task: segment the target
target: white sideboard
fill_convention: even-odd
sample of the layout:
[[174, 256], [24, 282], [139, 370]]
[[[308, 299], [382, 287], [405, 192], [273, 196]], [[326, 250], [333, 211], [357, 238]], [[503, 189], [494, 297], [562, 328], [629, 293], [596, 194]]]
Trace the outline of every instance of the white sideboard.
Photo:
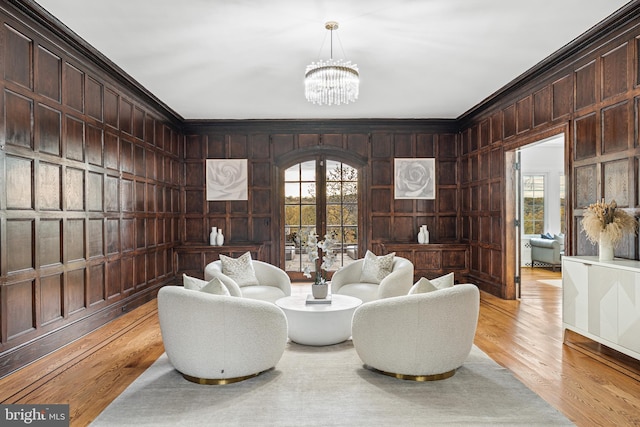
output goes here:
[[598, 257], [585, 256], [581, 257], [562, 257], [563, 297], [563, 327], [640, 360], [640, 261], [621, 259], [603, 262], [598, 260]]

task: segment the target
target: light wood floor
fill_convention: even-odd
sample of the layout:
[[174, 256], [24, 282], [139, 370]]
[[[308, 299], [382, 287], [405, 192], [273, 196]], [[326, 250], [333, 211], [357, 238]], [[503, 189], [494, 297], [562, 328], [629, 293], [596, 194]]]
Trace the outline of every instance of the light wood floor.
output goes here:
[[[507, 368], [526, 385], [579, 426], [623, 426], [640, 425], [640, 370], [637, 363], [623, 358], [612, 358], [597, 345], [577, 337], [571, 345], [563, 344], [561, 325], [561, 288], [539, 282], [561, 278], [559, 273], [539, 268], [523, 268], [522, 298], [518, 301], [505, 301], [482, 292], [480, 316], [475, 344], [501, 365]], [[130, 312], [72, 344], [0, 380], [0, 403], [69, 403], [72, 426], [86, 426], [119, 394], [164, 352], [158, 323], [156, 302], [152, 301]], [[295, 285], [296, 292], [308, 292], [302, 285]]]

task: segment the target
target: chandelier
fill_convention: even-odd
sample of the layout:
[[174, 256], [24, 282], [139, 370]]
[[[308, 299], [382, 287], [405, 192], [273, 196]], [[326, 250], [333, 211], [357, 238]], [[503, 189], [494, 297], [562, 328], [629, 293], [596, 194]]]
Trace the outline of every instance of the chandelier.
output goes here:
[[330, 21], [325, 24], [325, 28], [331, 32], [331, 54], [330, 59], [325, 61], [320, 60], [311, 64], [306, 67], [305, 78], [305, 95], [307, 100], [313, 104], [324, 105], [334, 105], [347, 104], [358, 99], [359, 91], [359, 72], [357, 66], [349, 61], [337, 60], [333, 60], [333, 31], [338, 29], [338, 22]]

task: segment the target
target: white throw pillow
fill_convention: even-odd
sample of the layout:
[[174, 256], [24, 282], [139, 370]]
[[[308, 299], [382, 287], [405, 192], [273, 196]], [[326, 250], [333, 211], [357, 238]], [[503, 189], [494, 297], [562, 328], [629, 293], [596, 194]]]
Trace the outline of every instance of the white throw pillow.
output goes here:
[[240, 287], [246, 286], [257, 285], [259, 284], [253, 266], [250, 252], [247, 252], [238, 258], [233, 258], [220, 254], [219, 256], [222, 266], [222, 273], [233, 279]]
[[361, 274], [360, 281], [364, 283], [370, 283], [379, 284], [379, 282], [392, 272], [395, 252], [382, 256], [377, 256], [370, 251], [368, 249], [365, 255]]
[[196, 290], [201, 290], [208, 282], [204, 280], [189, 276], [185, 274], [183, 274], [183, 285], [185, 289]]
[[429, 279], [429, 280], [433, 286], [434, 285], [437, 289], [444, 289], [449, 287], [453, 287], [455, 283], [455, 277], [453, 272], [450, 273], [437, 278], [431, 279]]
[[413, 285], [409, 292], [409, 295], [413, 294], [426, 293], [448, 288], [454, 286], [454, 274], [453, 272], [446, 275], [437, 278], [431, 279], [427, 279], [423, 277], [417, 282]]
[[208, 293], [217, 295], [230, 296], [230, 294], [226, 286], [222, 282], [219, 278], [215, 277], [213, 279], [200, 289], [200, 291]]
[[431, 292], [438, 290], [427, 278], [421, 277], [418, 282], [413, 285], [409, 291], [409, 295], [426, 293]]
[[196, 278], [183, 274], [183, 284], [185, 289], [205, 292], [220, 295], [225, 295], [230, 296], [230, 293], [227, 288], [221, 280], [217, 277], [208, 282], [204, 280]]

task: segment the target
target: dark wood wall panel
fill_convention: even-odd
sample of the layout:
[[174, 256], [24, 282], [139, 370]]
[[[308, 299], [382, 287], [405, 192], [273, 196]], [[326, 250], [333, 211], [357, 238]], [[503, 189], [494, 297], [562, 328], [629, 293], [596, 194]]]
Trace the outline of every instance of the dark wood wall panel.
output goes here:
[[[19, 9], [8, 3], [0, 5], [2, 51], [0, 112], [5, 139], [0, 150], [4, 186], [0, 186], [0, 248], [0, 272], [0, 376], [56, 348], [155, 295], [159, 286], [175, 281], [179, 257], [175, 249], [194, 257], [188, 271], [197, 275], [214, 254], [207, 247], [210, 226], [224, 229], [228, 242], [252, 250], [255, 256], [277, 264], [282, 262], [279, 233], [281, 167], [322, 154], [356, 164], [362, 172], [362, 247], [378, 249], [388, 245], [411, 245], [419, 226], [427, 223], [433, 241], [444, 246], [456, 244], [464, 251], [464, 273], [482, 288], [505, 298], [514, 297], [507, 285], [505, 193], [509, 171], [504, 170], [505, 152], [545, 135], [566, 129], [568, 162], [569, 239], [568, 254], [593, 254], [594, 248], [576, 228], [584, 206], [603, 197], [619, 197], [635, 209], [640, 198], [638, 137], [640, 88], [640, 32], [637, 28], [638, 4], [629, 4], [624, 16], [581, 37], [574, 48], [562, 50], [458, 120], [389, 120], [186, 122], [151, 95], [31, 3]], [[206, 201], [204, 165], [207, 159], [249, 159], [249, 200], [241, 202]], [[436, 200], [394, 200], [393, 159], [397, 157], [435, 157], [437, 176]], [[637, 241], [630, 237], [615, 253], [638, 259]], [[446, 258], [430, 257], [440, 270], [463, 262], [461, 258]]]
[[[640, 123], [637, 106], [640, 78], [639, 45], [640, 28], [634, 19], [616, 21], [618, 26], [602, 32], [600, 38], [592, 37], [582, 48], [560, 53], [553, 61], [541, 63], [538, 69], [512, 89], [504, 92], [459, 120], [464, 124], [461, 129], [462, 237], [470, 246], [470, 277], [484, 289], [506, 298], [515, 298], [515, 287], [506, 286], [514, 280], [506, 276], [514, 267], [504, 269], [513, 257], [505, 251], [507, 232], [505, 218], [506, 184], [512, 172], [502, 170], [505, 152], [557, 133], [564, 132], [568, 155], [565, 159], [569, 171], [567, 193], [568, 213], [566, 253], [574, 255], [595, 255], [596, 250], [580, 231], [579, 221], [588, 205], [604, 198], [608, 201], [615, 199], [621, 206], [637, 209], [640, 192], [636, 160], [640, 154], [637, 129]], [[472, 138], [482, 132], [486, 122], [490, 121], [492, 144], [501, 148], [488, 154], [491, 174], [483, 174], [487, 156], [482, 144], [475, 144]], [[616, 255], [638, 260], [637, 239], [630, 237], [616, 249]], [[629, 9], [629, 17], [638, 12], [636, 5]]]
[[171, 112], [115, 78], [113, 71], [91, 61], [85, 53], [61, 40], [32, 15], [23, 16], [6, 3], [0, 6], [2, 52], [0, 75], [2, 123], [5, 139], [0, 146], [1, 177], [0, 198], [0, 376], [72, 340], [153, 296], [159, 287], [174, 280], [172, 250], [178, 244], [181, 148], [180, 122]]
[[[374, 121], [360, 120], [350, 124], [286, 121], [233, 123], [209, 121], [189, 123], [185, 140], [183, 174], [185, 178], [182, 192], [185, 217], [181, 231], [185, 245], [207, 245], [210, 227], [223, 229], [228, 243], [239, 245], [247, 243], [265, 245], [261, 255], [268, 261], [279, 265], [284, 263], [284, 258], [280, 252], [279, 229], [281, 202], [279, 175], [280, 168], [324, 154], [356, 165], [364, 178], [361, 189], [367, 208], [362, 240], [363, 247], [372, 248], [381, 243], [414, 243], [420, 225], [427, 224], [430, 229], [432, 242], [456, 242], [461, 238], [458, 227], [459, 205], [458, 154], [456, 133], [450, 122], [417, 121], [409, 126], [401, 121], [389, 121], [386, 129], [381, 129]], [[205, 186], [206, 175], [205, 170], [206, 159], [247, 158], [249, 162], [249, 201], [206, 201]], [[394, 158], [409, 158], [432, 157], [436, 159], [437, 196], [435, 200], [394, 200]], [[318, 127], [330, 127], [331, 131], [317, 132]]]

